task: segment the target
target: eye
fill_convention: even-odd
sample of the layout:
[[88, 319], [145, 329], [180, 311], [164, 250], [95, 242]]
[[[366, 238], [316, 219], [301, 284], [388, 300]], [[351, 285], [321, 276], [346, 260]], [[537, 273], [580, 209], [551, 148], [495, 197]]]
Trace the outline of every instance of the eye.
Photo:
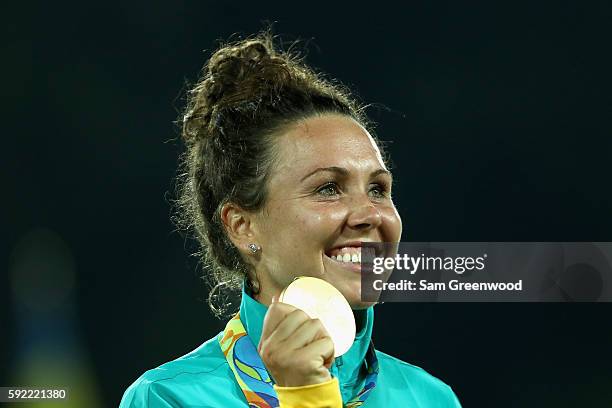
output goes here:
[[370, 190], [370, 192], [374, 198], [385, 198], [389, 196], [389, 191], [388, 187], [384, 184], [374, 184]]
[[316, 192], [324, 196], [331, 196], [335, 195], [339, 193], [339, 190], [337, 184], [333, 182], [329, 182], [320, 187]]

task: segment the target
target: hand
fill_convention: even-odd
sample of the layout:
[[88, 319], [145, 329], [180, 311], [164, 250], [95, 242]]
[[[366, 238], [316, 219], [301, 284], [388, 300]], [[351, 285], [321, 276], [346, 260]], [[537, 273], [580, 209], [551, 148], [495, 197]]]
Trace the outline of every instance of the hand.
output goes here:
[[261, 338], [258, 347], [258, 351], [267, 369], [275, 381], [277, 385], [289, 387], [302, 386], [321, 383], [332, 379], [329, 370], [334, 360], [334, 346], [330, 336], [319, 319], [312, 319], [303, 311], [291, 305], [276, 301], [276, 295], [265, 316]]

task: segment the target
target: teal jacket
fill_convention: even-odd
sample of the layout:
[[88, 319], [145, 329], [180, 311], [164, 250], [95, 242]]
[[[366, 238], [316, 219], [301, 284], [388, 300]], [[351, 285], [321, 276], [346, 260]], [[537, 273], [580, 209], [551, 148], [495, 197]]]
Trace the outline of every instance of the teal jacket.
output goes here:
[[[126, 390], [119, 408], [205, 407], [220, 408], [245, 408], [248, 404], [222, 352], [216, 336], [184, 356], [147, 371]], [[388, 407], [433, 408], [460, 407], [460, 403], [450, 387], [420, 368], [376, 350], [380, 368], [377, 383], [362, 407]], [[330, 370], [332, 376], [338, 378], [343, 402], [347, 402], [361, 390], [365, 381], [365, 372], [361, 369], [371, 338], [374, 319], [374, 307], [355, 312], [358, 331], [352, 346], [347, 353], [336, 359]], [[240, 314], [243, 325], [256, 346], [259, 342], [267, 307], [253, 299], [243, 288]]]

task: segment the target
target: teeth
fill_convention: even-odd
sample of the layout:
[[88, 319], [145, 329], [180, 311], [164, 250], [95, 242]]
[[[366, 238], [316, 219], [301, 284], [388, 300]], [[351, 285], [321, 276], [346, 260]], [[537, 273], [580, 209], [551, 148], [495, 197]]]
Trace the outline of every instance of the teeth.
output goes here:
[[361, 261], [361, 254], [350, 254], [346, 253], [344, 254], [340, 254], [336, 256], [331, 256], [331, 258], [340, 262], [345, 262], [360, 263]]
[[360, 263], [362, 258], [361, 255], [361, 247], [343, 247], [345, 248], [340, 248], [333, 250], [331, 254], [327, 255], [333, 259], [339, 262]]

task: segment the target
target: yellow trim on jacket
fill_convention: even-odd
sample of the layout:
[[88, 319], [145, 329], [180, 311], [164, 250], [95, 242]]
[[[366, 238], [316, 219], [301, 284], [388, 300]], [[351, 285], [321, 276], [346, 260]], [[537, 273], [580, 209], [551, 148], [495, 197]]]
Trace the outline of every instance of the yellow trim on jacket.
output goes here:
[[319, 384], [317, 384], [295, 387], [283, 387], [274, 385], [274, 390], [276, 391], [280, 408], [342, 408], [342, 399], [340, 391], [338, 379], [335, 377], [330, 380]]

